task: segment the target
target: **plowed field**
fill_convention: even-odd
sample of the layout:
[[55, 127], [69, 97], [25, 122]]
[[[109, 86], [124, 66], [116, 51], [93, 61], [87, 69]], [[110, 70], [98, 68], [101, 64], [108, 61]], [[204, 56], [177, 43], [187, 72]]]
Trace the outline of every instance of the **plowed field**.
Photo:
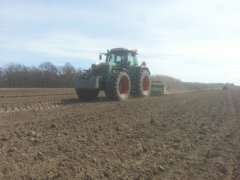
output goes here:
[[116, 102], [108, 101], [103, 95], [94, 102], [82, 102], [78, 100], [73, 89], [0, 89], [0, 179], [137, 179], [215, 179], [240, 179], [240, 90], [214, 90], [191, 92], [179, 94], [173, 94], [157, 97], [131, 99], [124, 102]]

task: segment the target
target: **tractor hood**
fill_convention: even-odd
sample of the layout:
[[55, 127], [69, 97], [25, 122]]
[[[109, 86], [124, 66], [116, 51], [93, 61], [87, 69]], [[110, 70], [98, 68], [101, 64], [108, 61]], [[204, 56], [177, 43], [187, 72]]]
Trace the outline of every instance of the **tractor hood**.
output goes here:
[[102, 63], [98, 64], [92, 64], [91, 69], [91, 71], [92, 75], [97, 76], [108, 75], [110, 71], [110, 67], [109, 63]]

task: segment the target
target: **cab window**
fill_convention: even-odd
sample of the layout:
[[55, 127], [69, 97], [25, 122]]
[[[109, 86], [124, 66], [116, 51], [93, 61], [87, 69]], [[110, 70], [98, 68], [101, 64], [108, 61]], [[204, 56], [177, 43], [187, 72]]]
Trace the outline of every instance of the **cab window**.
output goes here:
[[130, 65], [137, 65], [137, 60], [136, 55], [132, 53], [128, 53], [128, 60], [130, 63]]
[[108, 62], [113, 63], [121, 62], [123, 60], [123, 56], [119, 54], [110, 54], [108, 57]]

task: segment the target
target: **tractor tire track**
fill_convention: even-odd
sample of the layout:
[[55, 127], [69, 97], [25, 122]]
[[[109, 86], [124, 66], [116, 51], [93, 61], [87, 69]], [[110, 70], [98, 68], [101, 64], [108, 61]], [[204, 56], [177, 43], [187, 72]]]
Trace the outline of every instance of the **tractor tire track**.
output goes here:
[[52, 101], [36, 103], [32, 104], [20, 105], [12, 106], [0, 107], [0, 114], [5, 113], [14, 113], [21, 112], [36, 111], [48, 109], [52, 109], [57, 108], [61, 106], [61, 101], [57, 100], [59, 101]]

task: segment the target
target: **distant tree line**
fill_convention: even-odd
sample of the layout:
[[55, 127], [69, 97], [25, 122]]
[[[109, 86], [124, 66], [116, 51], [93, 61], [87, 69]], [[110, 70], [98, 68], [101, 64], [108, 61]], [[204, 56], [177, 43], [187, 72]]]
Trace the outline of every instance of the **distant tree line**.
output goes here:
[[[0, 67], [0, 88], [54, 88], [63, 87], [70, 88], [74, 87], [76, 77], [82, 73], [82, 68], [77, 69], [69, 63], [66, 63], [62, 66], [56, 66], [50, 62], [44, 62], [37, 67], [33, 66], [32, 67], [13, 63]], [[193, 83], [183, 82], [178, 79], [163, 75], [156, 75], [152, 76], [152, 81], [160, 81], [166, 84], [167, 89], [193, 89], [191, 90], [209, 89], [220, 88], [224, 86], [230, 87], [234, 87], [234, 84], [213, 83], [209, 84], [205, 83]]]
[[75, 77], [79, 74], [81, 74], [82, 70], [81, 69], [77, 69], [70, 64], [71, 63], [66, 63], [66, 64], [62, 66], [58, 66], [58, 67], [53, 64], [49, 62], [44, 62], [37, 67], [33, 66], [31, 67], [19, 64], [12, 63], [4, 66], [0, 68], [0, 88], [43, 88], [64, 87], [69, 88], [74, 86], [75, 81]]
[[167, 90], [172, 89], [179, 89], [184, 90], [182, 89], [191, 90], [196, 90], [213, 89], [218, 89], [223, 87], [226, 86], [229, 88], [231, 88], [235, 87], [235, 84], [231, 83], [207, 83], [189, 82], [183, 82], [180, 80], [169, 76], [163, 75], [153, 75], [152, 77], [152, 81], [160, 81], [166, 85]]

